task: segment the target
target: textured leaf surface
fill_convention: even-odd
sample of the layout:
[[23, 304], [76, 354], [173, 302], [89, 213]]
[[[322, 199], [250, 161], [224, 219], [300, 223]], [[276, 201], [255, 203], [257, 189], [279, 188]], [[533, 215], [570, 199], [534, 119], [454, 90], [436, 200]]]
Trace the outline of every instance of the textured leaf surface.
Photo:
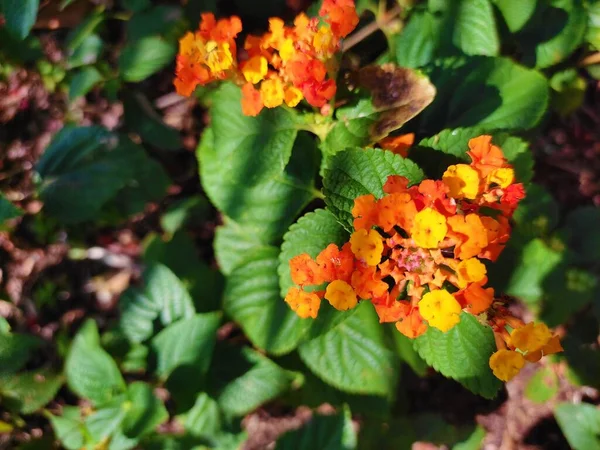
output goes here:
[[493, 375], [489, 365], [489, 358], [496, 350], [495, 340], [491, 328], [481, 325], [474, 316], [462, 312], [460, 323], [445, 333], [432, 327], [429, 328], [425, 334], [415, 339], [414, 344], [421, 357], [431, 366], [443, 375], [456, 380], [473, 392], [487, 398], [493, 398], [503, 384]]
[[557, 406], [555, 410], [555, 416], [558, 423], [569, 443], [574, 450], [600, 450], [600, 411], [596, 406], [589, 404], [578, 404], [562, 403]]
[[216, 331], [220, 321], [220, 313], [209, 313], [207, 314], [199, 314], [191, 318], [178, 321], [165, 328], [152, 339], [152, 347], [157, 357], [157, 363], [156, 374], [163, 378], [169, 375], [173, 370], [182, 365], [190, 365], [198, 368], [200, 373], [204, 373], [209, 367], [216, 336]]
[[293, 257], [303, 253], [307, 253], [314, 258], [326, 247], [332, 243], [336, 244], [341, 247], [348, 240], [349, 236], [348, 232], [339, 224], [333, 214], [326, 210], [319, 209], [300, 218], [298, 222], [290, 227], [289, 231], [284, 236], [284, 240], [279, 257], [279, 264], [278, 271], [281, 296], [284, 297], [289, 289], [293, 284], [290, 273], [289, 262]]
[[132, 382], [127, 389], [127, 400], [132, 406], [127, 411], [123, 424], [123, 431], [127, 437], [137, 438], [153, 430], [159, 425], [168, 419], [169, 415], [161, 400], [156, 397], [152, 391], [152, 387], [147, 382]]
[[323, 335], [301, 344], [299, 348], [299, 355], [308, 368], [325, 382], [343, 391], [360, 394], [370, 394], [387, 395], [391, 394], [395, 381], [397, 368], [395, 355], [385, 346], [383, 331], [372, 305], [368, 302], [362, 302], [356, 309], [355, 313]]
[[2, 403], [10, 410], [25, 414], [30, 414], [42, 407], [52, 400], [64, 382], [64, 378], [59, 374], [44, 370], [39, 371], [23, 373], [0, 379], [0, 394], [2, 397]]
[[262, 242], [261, 237], [256, 235], [252, 230], [247, 229], [231, 220], [226, 220], [225, 224], [217, 228], [214, 243], [215, 255], [220, 269], [225, 275], [229, 275], [236, 268], [243, 263], [254, 250], [270, 248]]
[[113, 399], [115, 395], [123, 392], [125, 388], [125, 383], [115, 362], [106, 351], [101, 348], [98, 341], [96, 324], [90, 320], [84, 326], [74, 339], [66, 359], [65, 368], [68, 384], [71, 390], [81, 397], [89, 399], [97, 405]]
[[344, 226], [347, 230], [352, 230], [352, 216], [351, 211], [353, 207], [355, 198], [361, 195], [372, 194], [377, 198], [384, 196], [383, 187], [389, 175], [401, 175], [407, 177], [412, 184], [419, 182], [423, 177], [423, 172], [415, 163], [391, 152], [375, 149], [361, 149], [357, 148], [347, 150], [336, 154], [329, 159], [323, 183], [327, 204], [330, 210]]
[[22, 40], [26, 38], [28, 35], [35, 22], [39, 5], [39, 0], [0, 0], [0, 3], [5, 20], [5, 25], [8, 31], [15, 37]]
[[267, 248], [253, 252], [251, 258], [249, 254], [246, 262], [235, 269], [228, 278], [225, 292], [224, 305], [224, 311], [238, 323], [255, 346], [270, 353], [277, 354], [286, 353], [294, 349], [312, 322], [310, 319], [300, 319], [281, 298], [277, 273], [278, 261], [278, 250], [274, 248]]
[[177, 50], [175, 45], [160, 38], [161, 37], [151, 36], [139, 40], [128, 43], [123, 49], [119, 57], [119, 69], [124, 80], [130, 82], [138, 82], [143, 80], [168, 65], [174, 58]]
[[344, 408], [343, 412], [335, 415], [330, 415], [326, 416], [318, 415], [313, 416], [307, 424], [299, 429], [286, 433], [278, 439], [275, 450], [311, 450], [315, 449], [324, 450], [352, 450], [356, 448], [357, 443], [357, 439], [352, 422], [350, 412], [348, 408]]
[[188, 411], [185, 415], [184, 425], [185, 429], [193, 435], [199, 437], [203, 436], [210, 437], [217, 435], [222, 430], [222, 415], [218, 403], [206, 393], [201, 393], [197, 398], [192, 409]]
[[192, 317], [194, 313], [193, 303], [189, 293], [179, 279], [174, 275], [172, 271], [162, 264], [152, 264], [144, 272], [143, 277], [145, 284], [141, 290], [134, 287], [129, 288], [123, 295], [120, 302], [121, 310], [120, 328], [132, 342], [143, 342], [154, 334], [154, 321], [158, 318], [161, 324], [165, 326], [179, 319]]

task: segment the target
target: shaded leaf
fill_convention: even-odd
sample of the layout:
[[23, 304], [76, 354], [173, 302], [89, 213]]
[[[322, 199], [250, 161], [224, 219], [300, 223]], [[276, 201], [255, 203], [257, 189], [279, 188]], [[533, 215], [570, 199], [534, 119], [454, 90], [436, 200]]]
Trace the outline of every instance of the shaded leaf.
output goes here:
[[22, 40], [27, 37], [35, 22], [39, 5], [39, 0], [1, 0], [1, 6], [5, 21], [5, 25], [8, 31], [15, 37]]
[[34, 372], [27, 372], [0, 379], [0, 394], [2, 397], [2, 403], [10, 410], [24, 414], [30, 414], [42, 407], [52, 400], [64, 382], [63, 377], [59, 374], [44, 370], [39, 370]]
[[169, 415], [163, 403], [153, 394], [151, 386], [144, 382], [134, 382], [127, 387], [127, 400], [132, 406], [127, 411], [123, 424], [123, 431], [126, 436], [134, 438], [138, 438], [143, 435], [152, 431], [159, 425], [167, 420]]
[[10, 202], [0, 193], [0, 226], [5, 221], [19, 217], [23, 215], [23, 211], [19, 208]]
[[9, 374], [16, 372], [22, 368], [27, 363], [32, 351], [40, 346], [41, 342], [38, 338], [29, 335], [14, 333], [0, 333], [0, 375]]
[[75, 72], [69, 84], [69, 99], [73, 100], [79, 97], [84, 96], [98, 83], [103, 80], [103, 78], [99, 71], [94, 66], [87, 66], [78, 71]]
[[143, 80], [165, 67], [174, 60], [176, 49], [175, 45], [155, 36], [150, 36], [137, 41], [129, 42], [123, 49], [119, 57], [119, 68], [121, 75], [125, 81], [132, 82], [138, 82]]

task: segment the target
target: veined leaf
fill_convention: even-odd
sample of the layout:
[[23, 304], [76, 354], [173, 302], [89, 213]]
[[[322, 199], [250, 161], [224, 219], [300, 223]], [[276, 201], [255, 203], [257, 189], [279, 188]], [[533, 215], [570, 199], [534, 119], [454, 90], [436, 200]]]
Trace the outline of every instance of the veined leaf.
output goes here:
[[223, 226], [219, 226], [216, 230], [214, 244], [215, 256], [220, 268], [221, 272], [226, 275], [230, 275], [233, 270], [246, 261], [247, 257], [252, 254], [254, 250], [267, 249], [270, 247], [264, 244], [259, 236], [250, 229], [247, 229], [228, 218]]
[[493, 398], [503, 384], [493, 374], [489, 366], [489, 358], [496, 350], [495, 340], [491, 328], [480, 324], [476, 317], [466, 313], [462, 313], [458, 324], [446, 333], [430, 326], [426, 333], [415, 339], [414, 344], [421, 357], [431, 366], [443, 375], [456, 380], [473, 392], [487, 398]]
[[175, 45], [156, 36], [150, 36], [139, 40], [131, 42], [124, 47], [119, 57], [119, 69], [124, 80], [130, 82], [138, 82], [147, 78], [166, 66], [173, 61], [177, 51]]
[[355, 312], [337, 326], [321, 336], [301, 344], [299, 348], [299, 355], [308, 368], [325, 382], [343, 391], [359, 394], [391, 395], [394, 389], [397, 373], [397, 360], [391, 351], [386, 347], [383, 330], [373, 307], [370, 303], [365, 301], [360, 303]]
[[338, 153], [331, 157], [327, 164], [327, 168], [323, 182], [326, 201], [329, 209], [337, 218], [347, 230], [353, 230], [353, 218], [351, 212], [356, 197], [367, 194], [372, 194], [377, 198], [384, 196], [383, 187], [389, 175], [402, 175], [409, 179], [411, 184], [418, 183], [423, 177], [423, 172], [415, 163], [391, 152], [375, 149], [363, 149], [355, 148]]

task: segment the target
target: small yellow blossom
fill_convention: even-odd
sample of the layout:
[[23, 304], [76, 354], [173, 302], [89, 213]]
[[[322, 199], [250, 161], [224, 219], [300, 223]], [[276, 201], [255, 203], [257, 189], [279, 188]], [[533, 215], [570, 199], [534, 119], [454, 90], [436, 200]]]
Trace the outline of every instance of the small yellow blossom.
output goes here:
[[429, 325], [439, 329], [445, 333], [459, 323], [461, 308], [457, 300], [447, 290], [435, 290], [427, 293], [423, 296], [419, 303], [419, 310], [422, 317], [428, 321]]
[[351, 236], [350, 241], [352, 253], [360, 260], [362, 260], [369, 266], [375, 266], [380, 262], [383, 249], [383, 242], [382, 238], [376, 230], [372, 230], [361, 229], [354, 232]]
[[478, 172], [471, 166], [464, 164], [450, 165], [443, 175], [443, 182], [449, 187], [449, 196], [458, 199], [466, 198], [467, 199], [474, 199], [477, 197], [479, 190], [480, 180]]
[[502, 349], [493, 354], [490, 358], [489, 363], [494, 375], [501, 380], [507, 382], [519, 373], [519, 372], [525, 365], [526, 361], [522, 354], [518, 352], [504, 349]]
[[478, 258], [469, 258], [459, 263], [456, 271], [458, 278], [458, 285], [461, 289], [466, 287], [469, 284], [478, 282], [484, 279], [487, 272], [486, 267]]
[[416, 214], [411, 231], [411, 235], [417, 246], [424, 248], [437, 248], [438, 244], [444, 239], [448, 230], [445, 216], [431, 208], [425, 208]]
[[512, 184], [515, 178], [514, 170], [511, 168], [499, 168], [494, 170], [488, 175], [487, 180], [488, 185], [493, 183], [499, 186], [503, 189], [507, 188], [508, 186]]
[[256, 84], [263, 80], [267, 73], [268, 69], [268, 64], [266, 58], [262, 56], [255, 56], [251, 58], [243, 65], [242, 72], [245, 78], [249, 83]]
[[303, 99], [303, 95], [301, 90], [293, 86], [290, 86], [285, 90], [284, 97], [285, 102], [287, 106], [292, 107], [297, 106], [299, 102]]
[[335, 280], [328, 285], [325, 293], [325, 297], [335, 309], [343, 311], [354, 308], [357, 304], [357, 296], [353, 288], [349, 284], [342, 280]]
[[530, 322], [524, 326], [513, 330], [510, 336], [511, 344], [523, 352], [535, 352], [542, 349], [545, 345], [549, 343], [552, 337], [552, 333], [544, 323], [535, 324]]
[[294, 47], [294, 43], [292, 39], [288, 38], [283, 41], [279, 50], [279, 57], [280, 55], [282, 61], [285, 62], [289, 61], [294, 55], [296, 51]]
[[261, 84], [260, 90], [264, 105], [268, 108], [273, 108], [279, 106], [283, 103], [284, 99], [284, 91], [282, 82], [280, 78], [275, 78], [264, 81]]
[[208, 41], [206, 45], [206, 64], [212, 73], [218, 73], [226, 70], [232, 67], [233, 63], [233, 56], [231, 52], [229, 43], [218, 43], [214, 41]]

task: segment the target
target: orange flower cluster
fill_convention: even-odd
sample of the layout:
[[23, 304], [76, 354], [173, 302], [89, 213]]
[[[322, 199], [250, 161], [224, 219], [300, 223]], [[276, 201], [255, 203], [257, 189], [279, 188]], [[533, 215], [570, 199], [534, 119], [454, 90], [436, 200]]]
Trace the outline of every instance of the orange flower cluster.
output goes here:
[[[418, 185], [409, 187], [409, 180], [400, 176], [390, 176], [383, 188], [386, 195], [380, 199], [367, 195], [356, 198], [352, 209], [354, 230], [348, 242], [341, 247], [331, 243], [314, 259], [307, 254], [300, 254], [290, 260], [291, 278], [297, 286], [290, 289], [285, 300], [299, 316], [316, 318], [323, 297], [337, 310], [352, 309], [361, 300], [372, 301], [381, 322], [394, 322], [398, 331], [410, 338], [416, 338], [431, 326], [445, 332], [459, 323], [461, 311], [476, 315], [485, 313], [493, 317], [494, 289], [485, 286], [487, 282], [485, 259], [495, 261], [505, 246], [511, 230], [509, 221], [524, 193], [523, 185], [515, 182], [515, 174], [500, 148], [492, 144], [490, 136], [481, 136], [468, 141], [471, 164], [458, 164], [448, 167], [441, 180], [424, 180]], [[320, 286], [327, 282], [325, 290], [307, 291], [306, 286]]]
[[324, 0], [318, 17], [310, 18], [302, 13], [295, 18], [293, 27], [286, 26], [281, 18], [270, 18], [269, 31], [261, 36], [248, 35], [244, 44], [244, 51], [237, 55], [234, 39], [242, 29], [240, 19], [236, 17], [215, 21], [213, 14], [203, 14], [199, 32], [186, 34], [181, 40], [177, 64], [175, 86], [179, 94], [189, 96], [198, 85], [204, 85], [215, 80], [229, 79], [242, 87], [242, 112], [248, 116], [256, 116], [264, 107], [273, 108], [284, 104], [293, 107], [303, 100], [315, 107], [324, 107], [336, 94], [335, 76], [337, 63], [334, 56], [340, 49], [341, 39], [345, 37], [356, 27], [359, 19], [355, 9], [354, 0]]

